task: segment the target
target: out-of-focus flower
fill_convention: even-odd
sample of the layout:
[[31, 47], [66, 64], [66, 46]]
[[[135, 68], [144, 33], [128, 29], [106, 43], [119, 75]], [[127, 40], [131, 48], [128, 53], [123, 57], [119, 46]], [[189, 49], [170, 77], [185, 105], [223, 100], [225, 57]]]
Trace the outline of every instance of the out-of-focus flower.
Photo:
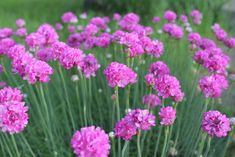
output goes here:
[[161, 61], [159, 61], [152, 63], [149, 67], [149, 73], [153, 74], [155, 77], [160, 77], [167, 74], [170, 74], [170, 71], [168, 67], [165, 63]]
[[185, 23], [188, 22], [188, 17], [187, 16], [183, 14], [183, 15], [180, 16], [180, 18], [181, 22]]
[[3, 54], [7, 54], [9, 49], [13, 46], [15, 45], [15, 41], [13, 39], [9, 38], [3, 38], [5, 39], [0, 39], [0, 55]]
[[203, 115], [201, 127], [202, 127], [202, 130], [212, 137], [216, 136], [217, 137], [226, 137], [229, 131], [231, 131], [230, 122], [228, 118], [223, 114], [218, 111], [214, 110], [210, 110], [212, 111], [205, 112]]
[[78, 21], [77, 17], [74, 13], [70, 12], [67, 12], [63, 14], [61, 18], [64, 23], [77, 23]]
[[119, 13], [115, 13], [114, 12], [113, 17], [112, 19], [116, 21], [119, 21], [121, 19], [121, 15]]
[[177, 15], [174, 11], [168, 10], [166, 11], [165, 11], [164, 15], [164, 19], [165, 19], [169, 22], [175, 22], [175, 21], [177, 17]]
[[234, 48], [235, 46], [235, 38], [228, 38], [224, 40], [224, 44], [229, 48]]
[[24, 19], [17, 19], [15, 22], [18, 28], [19, 26], [20, 28], [25, 26], [25, 24], [26, 24]]
[[198, 10], [192, 10], [190, 14], [190, 15], [193, 19], [193, 22], [198, 25], [201, 24], [202, 17], [202, 13]]
[[110, 148], [109, 139], [109, 137], [101, 128], [93, 126], [89, 126], [89, 127], [80, 128], [82, 129], [80, 131], [76, 131], [73, 136], [70, 143], [73, 150], [77, 157], [108, 157]]
[[93, 77], [96, 76], [96, 72], [100, 67], [100, 65], [97, 60], [93, 54], [88, 54], [88, 55], [84, 57], [81, 65], [81, 70], [83, 74], [84, 74], [86, 78], [90, 78], [92, 75]]
[[55, 25], [55, 29], [58, 30], [62, 30], [63, 29], [63, 25], [60, 23], [56, 23]]
[[152, 107], [161, 105], [161, 101], [159, 97], [158, 96], [153, 94], [151, 94], [143, 96], [142, 101], [144, 104]]
[[154, 16], [152, 20], [153, 23], [159, 23], [160, 22], [160, 18], [158, 16]]
[[4, 28], [0, 28], [0, 39], [5, 38], [11, 37], [13, 34], [13, 30], [10, 28], [6, 27]]
[[16, 36], [21, 37], [25, 37], [27, 34], [27, 29], [25, 28], [18, 28], [15, 33]]

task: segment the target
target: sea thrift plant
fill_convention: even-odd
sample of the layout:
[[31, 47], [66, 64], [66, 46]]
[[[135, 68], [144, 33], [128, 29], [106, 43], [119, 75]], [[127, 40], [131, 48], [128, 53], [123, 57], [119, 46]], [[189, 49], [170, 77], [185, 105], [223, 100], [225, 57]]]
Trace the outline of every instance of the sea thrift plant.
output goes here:
[[225, 117], [227, 116], [223, 114], [218, 111], [214, 110], [210, 110], [212, 111], [205, 112], [203, 115], [202, 124], [201, 123], [202, 130], [212, 137], [216, 136], [217, 137], [221, 138], [222, 137], [226, 137], [229, 131], [231, 131], [230, 123], [229, 118]]
[[149, 95], [147, 95], [143, 96], [142, 101], [144, 104], [152, 107], [161, 105], [161, 101], [159, 97], [157, 95], [151, 94]]
[[110, 148], [109, 139], [108, 135], [102, 129], [98, 127], [92, 126], [87, 127], [81, 128], [81, 130], [75, 132], [71, 140], [71, 146], [74, 152], [77, 156], [78, 157], [108, 157]]

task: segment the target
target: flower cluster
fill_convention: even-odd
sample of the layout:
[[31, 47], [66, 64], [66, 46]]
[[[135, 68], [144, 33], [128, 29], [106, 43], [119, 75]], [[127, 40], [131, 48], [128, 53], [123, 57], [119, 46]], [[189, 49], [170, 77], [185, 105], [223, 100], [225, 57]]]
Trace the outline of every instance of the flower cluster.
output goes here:
[[161, 122], [160, 120], [160, 124], [162, 125], [167, 125], [165, 126], [170, 125], [172, 125], [174, 122], [176, 118], [176, 110], [171, 106], [166, 106], [168, 107], [164, 107], [160, 108], [159, 114]]
[[168, 10], [166, 12], [165, 10], [164, 17], [163, 15], [164, 19], [165, 19], [169, 22], [175, 22], [175, 21], [177, 17], [177, 15], [174, 11]]
[[138, 131], [143, 130], [150, 130], [152, 126], [155, 126], [155, 116], [150, 113], [149, 110], [134, 109], [136, 110], [131, 110], [125, 117], [116, 123], [114, 130], [115, 130], [115, 134], [116, 136], [124, 139], [125, 140], [129, 140], [133, 137], [132, 136], [136, 135]]
[[165, 25], [164, 23], [162, 30], [168, 34], [173, 38], [177, 39], [181, 39], [183, 37], [184, 33], [181, 27], [173, 23], [166, 23]]
[[137, 74], [131, 69], [125, 65], [117, 62], [112, 62], [103, 72], [106, 77], [107, 81], [108, 81], [108, 85], [111, 87], [116, 87], [114, 86], [122, 87], [122, 88], [129, 84], [132, 84], [136, 82], [137, 80]]
[[226, 78], [225, 77], [225, 76], [217, 74], [216, 74], [209, 76], [205, 76], [200, 79], [199, 82], [200, 89], [201, 89], [203, 93], [206, 98], [210, 97], [215, 98], [220, 97], [222, 93], [222, 91], [228, 88], [228, 83]]
[[212, 137], [216, 136], [217, 137], [223, 137], [227, 136], [228, 132], [231, 131], [230, 123], [229, 118], [225, 117], [227, 116], [223, 114], [218, 111], [214, 110], [210, 110], [212, 111], [205, 112], [203, 115], [202, 124], [201, 123], [202, 130]]
[[4, 132], [8, 132], [11, 134], [18, 133], [24, 130], [28, 122], [28, 113], [27, 115], [28, 108], [22, 100], [23, 100], [23, 96], [20, 90], [19, 90], [16, 88], [6, 87], [0, 90], [0, 130]]
[[91, 78], [89, 77], [94, 76], [96, 75], [95, 73], [100, 67], [100, 65], [97, 60], [94, 56], [93, 54], [87, 54], [89, 55], [85, 56], [82, 62], [81, 66], [81, 70], [83, 74], [84, 74], [86, 78]]
[[77, 157], [108, 157], [110, 148], [109, 139], [108, 135], [102, 129], [98, 127], [92, 126], [87, 127], [81, 128], [81, 130], [75, 132], [71, 140], [71, 146], [73, 150]]
[[190, 15], [193, 19], [193, 22], [198, 25], [201, 24], [202, 18], [202, 13], [198, 10], [192, 10], [190, 14]]

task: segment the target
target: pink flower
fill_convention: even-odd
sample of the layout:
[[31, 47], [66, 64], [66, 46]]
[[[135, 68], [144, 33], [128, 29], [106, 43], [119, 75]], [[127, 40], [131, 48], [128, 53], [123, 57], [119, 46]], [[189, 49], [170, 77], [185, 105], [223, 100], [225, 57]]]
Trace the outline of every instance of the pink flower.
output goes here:
[[55, 25], [55, 29], [58, 30], [62, 30], [63, 29], [63, 25], [60, 23], [56, 23]]
[[112, 87], [118, 86], [119, 87], [124, 88], [126, 85], [135, 83], [137, 80], [137, 74], [131, 69], [125, 65], [117, 62], [112, 62], [112, 63], [108, 65], [108, 66], [103, 72], [106, 77], [109, 86]]
[[146, 74], [145, 77], [145, 81], [148, 86], [154, 86], [155, 82], [155, 78], [154, 74], [150, 73], [148, 74]]
[[175, 24], [169, 23], [167, 23], [163, 25], [163, 31], [167, 33], [172, 37], [176, 39], [180, 39], [182, 38], [184, 34], [182, 28], [179, 26]]
[[197, 45], [201, 42], [201, 38], [200, 34], [195, 32], [196, 33], [193, 32], [189, 34], [188, 37], [188, 41], [192, 44], [196, 44]]
[[5, 54], [11, 59], [13, 59], [18, 57], [26, 52], [25, 46], [23, 45], [17, 44], [13, 46], [8, 50], [9, 51]]
[[28, 107], [26, 106], [24, 106], [24, 102], [12, 101], [8, 101], [6, 102], [0, 103], [0, 129], [4, 132], [8, 132], [11, 134], [18, 133], [24, 130], [28, 122], [28, 113], [27, 115]]
[[0, 104], [4, 102], [11, 101], [22, 101], [23, 99], [23, 95], [19, 89], [10, 87], [4, 87], [4, 88], [0, 90]]
[[224, 41], [227, 37], [228, 35], [226, 31], [222, 29], [217, 30], [215, 31], [215, 35], [217, 39], [217, 40], [222, 41]]
[[77, 23], [78, 20], [76, 15], [71, 12], [67, 12], [63, 14], [61, 18], [64, 23]]
[[108, 135], [102, 129], [98, 127], [92, 126], [88, 127], [84, 127], [83, 129], [82, 127], [80, 131], [76, 131], [73, 136], [70, 144], [73, 150], [77, 157], [108, 157], [110, 148], [109, 139]]
[[165, 99], [171, 97], [175, 102], [179, 102], [183, 100], [184, 94], [181, 90], [181, 87], [179, 82], [176, 77], [168, 75], [163, 75], [155, 80], [155, 84], [154, 89], [157, 90], [159, 96], [161, 96]]
[[183, 15], [180, 16], [180, 18], [181, 22], [185, 23], [188, 22], [188, 17], [187, 16], [183, 14]]
[[18, 28], [19, 27], [20, 28], [25, 26], [25, 24], [26, 24], [24, 19], [18, 19], [15, 21]]
[[113, 16], [113, 20], [118, 21], [121, 19], [121, 15], [118, 13], [114, 13]]
[[56, 42], [52, 44], [51, 49], [53, 59], [55, 60], [60, 59], [58, 58], [62, 55], [61, 54], [65, 53], [66, 50], [67, 52], [69, 47], [66, 43], [62, 42]]
[[30, 33], [27, 37], [26, 35], [25, 41], [28, 46], [32, 48], [38, 48], [42, 46], [46, 43], [46, 41], [45, 37], [41, 34], [37, 32], [32, 32], [34, 33]]
[[45, 40], [44, 46], [49, 46], [54, 43], [58, 41], [59, 37], [56, 31], [53, 26], [52, 26], [49, 24], [45, 23], [45, 24], [40, 25], [38, 29], [37, 28], [37, 32], [44, 36]]
[[229, 123], [229, 118], [225, 117], [227, 116], [223, 114], [218, 111], [214, 110], [210, 110], [212, 111], [205, 112], [203, 115], [201, 127], [202, 127], [202, 130], [212, 137], [216, 136], [217, 137], [226, 137], [229, 131], [231, 131], [230, 122]]
[[36, 51], [36, 55], [35, 53], [36, 58], [40, 59], [41, 60], [46, 62], [53, 59], [53, 57], [52, 53], [51, 48], [47, 47], [49, 48], [45, 47], [47, 48], [41, 48], [40, 50]]
[[50, 65], [43, 61], [37, 60], [35, 58], [35, 60], [31, 62], [26, 66], [25, 70], [26, 76], [25, 74], [24, 79], [29, 80], [27, 81], [31, 84], [35, 84], [37, 81], [42, 82], [44, 83], [49, 81], [50, 79], [50, 75], [53, 74], [53, 70], [50, 66]]
[[0, 39], [0, 55], [3, 54], [7, 54], [9, 49], [13, 46], [15, 45], [15, 41], [13, 39], [9, 38], [3, 38], [5, 39]]
[[155, 77], [159, 77], [167, 74], [170, 74], [170, 71], [168, 67], [165, 63], [161, 61], [159, 61], [152, 63], [149, 67], [149, 73], [152, 73]]
[[129, 13], [123, 16], [123, 18], [118, 22], [120, 23], [118, 23], [121, 28], [121, 29], [125, 30], [129, 31], [127, 30], [131, 31], [133, 26], [137, 25], [139, 23], [140, 19], [140, 18], [137, 14], [133, 13]]
[[153, 94], [151, 94], [143, 96], [142, 100], [143, 104], [144, 104], [148, 106], [154, 107], [155, 106], [160, 106], [161, 105], [161, 101], [159, 97], [158, 96]]
[[224, 40], [224, 44], [229, 48], [234, 48], [235, 46], [235, 38], [228, 38]]
[[111, 35], [107, 33], [103, 33], [98, 37], [96, 38], [95, 45], [99, 47], [104, 48], [108, 47], [111, 42]]
[[216, 46], [215, 42], [213, 40], [205, 38], [203, 38], [199, 44], [200, 48], [202, 49], [215, 48]]
[[192, 10], [190, 14], [190, 15], [193, 19], [193, 22], [198, 25], [201, 24], [202, 17], [202, 13], [198, 10]]
[[164, 50], [164, 45], [161, 41], [155, 40], [150, 42], [152, 43], [150, 44], [148, 44], [145, 48], [145, 49], [147, 52], [149, 54], [157, 58], [159, 58], [163, 52]]
[[27, 34], [27, 29], [25, 28], [18, 28], [15, 33], [16, 36], [21, 37], [25, 37]]
[[0, 28], [0, 39], [5, 38], [11, 37], [13, 34], [13, 30], [10, 28], [6, 27], [4, 28]]
[[176, 110], [172, 108], [174, 107], [171, 106], [166, 106], [168, 107], [164, 107], [160, 108], [160, 110], [159, 115], [161, 120], [160, 124], [163, 125], [167, 125], [165, 126], [169, 125], [172, 125], [174, 122], [176, 118]]
[[100, 65], [97, 60], [93, 54], [88, 54], [88, 55], [84, 57], [82, 62], [81, 67], [82, 72], [85, 76], [86, 78], [90, 78], [92, 76], [96, 76], [95, 72], [96, 74], [96, 72], [100, 67]]
[[81, 36], [80, 34], [76, 33], [72, 34], [71, 33], [67, 39], [67, 44], [71, 47], [75, 48], [79, 48], [81, 44], [82, 41]]
[[199, 81], [199, 85], [201, 90], [202, 90], [203, 93], [206, 98], [210, 97], [213, 98], [217, 98], [221, 96], [223, 90], [227, 89], [228, 87], [228, 83], [226, 79], [223, 75], [215, 74], [216, 75], [206, 76], [202, 77]]
[[68, 32], [71, 33], [75, 33], [76, 31], [76, 26], [70, 25], [67, 27]]
[[104, 18], [98, 17], [93, 17], [89, 22], [89, 24], [92, 24], [96, 26], [101, 29], [105, 30], [108, 26], [107, 27], [107, 22]]
[[62, 53], [61, 54], [59, 58], [59, 61], [62, 66], [66, 69], [70, 69], [74, 66], [76, 66], [79, 70], [81, 67], [81, 65], [83, 61], [84, 55], [82, 51], [80, 49], [76, 48], [70, 48], [70, 46], [67, 50]]
[[167, 20], [169, 22], [175, 22], [175, 21], [177, 17], [176, 13], [170, 10], [166, 10], [168, 11], [165, 11], [164, 16], [163, 18]]
[[130, 111], [124, 118], [117, 122], [114, 129], [115, 133], [116, 136], [124, 139], [125, 140], [131, 140], [132, 136], [136, 135], [137, 133], [137, 129], [138, 131], [143, 130], [150, 130], [152, 126], [155, 126], [155, 116], [150, 113], [149, 110], [133, 109], [135, 110]]
[[152, 20], [153, 23], [159, 23], [160, 22], [160, 18], [158, 16], [154, 16]]

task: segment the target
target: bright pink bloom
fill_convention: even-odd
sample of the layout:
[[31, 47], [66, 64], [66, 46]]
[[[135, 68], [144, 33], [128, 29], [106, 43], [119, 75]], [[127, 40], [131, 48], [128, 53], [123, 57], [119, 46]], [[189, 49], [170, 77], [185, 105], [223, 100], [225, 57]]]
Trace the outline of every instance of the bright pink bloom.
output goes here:
[[63, 14], [61, 18], [64, 23], [77, 23], [78, 20], [76, 15], [71, 12], [67, 12]]
[[88, 54], [88, 55], [84, 57], [82, 62], [81, 67], [82, 72], [85, 76], [86, 78], [90, 78], [92, 75], [93, 77], [96, 76], [96, 72], [100, 67], [100, 65], [97, 60], [93, 54]]
[[63, 25], [60, 23], [56, 23], [55, 25], [55, 29], [58, 30], [62, 30], [63, 29]]
[[107, 33], [103, 33], [98, 37], [96, 37], [95, 45], [99, 47], [104, 48], [108, 47], [111, 42], [111, 35]]
[[0, 39], [0, 55], [3, 54], [7, 54], [9, 49], [13, 46], [15, 45], [15, 41], [13, 39], [9, 38], [3, 38], [5, 39]]
[[28, 107], [26, 106], [24, 106], [24, 102], [13, 101], [10, 101], [6, 102], [0, 103], [0, 129], [4, 132], [8, 132], [11, 134], [18, 133], [24, 130], [28, 122], [28, 113], [27, 115]]
[[215, 48], [216, 46], [215, 42], [213, 40], [205, 38], [203, 38], [199, 44], [200, 48], [204, 50], [205, 49], [211, 48]]
[[45, 24], [40, 25], [38, 29], [37, 28], [37, 32], [44, 36], [45, 40], [44, 46], [47, 46], [52, 44], [58, 41], [59, 37], [56, 31], [53, 26], [52, 26], [49, 24], [45, 23]]
[[26, 66], [25, 70], [26, 76], [25, 74], [24, 79], [29, 80], [27, 81], [31, 84], [35, 84], [37, 81], [42, 82], [44, 83], [49, 81], [50, 79], [50, 75], [53, 74], [53, 70], [50, 66], [50, 65], [43, 61], [39, 60], [36, 60], [35, 58], [35, 60], [31, 62]]
[[131, 69], [124, 64], [123, 64], [116, 62], [112, 62], [112, 63], [108, 65], [108, 66], [103, 72], [106, 77], [109, 86], [112, 87], [118, 86], [119, 87], [124, 88], [126, 85], [135, 83], [137, 80], [137, 74]]
[[105, 131], [98, 127], [92, 126], [88, 127], [84, 127], [83, 129], [82, 127], [80, 131], [76, 131], [73, 136], [70, 144], [73, 150], [77, 157], [108, 157], [110, 148], [111, 147], [109, 143], [109, 138]]
[[82, 39], [81, 41], [81, 35], [77, 33], [73, 33], [75, 34], [70, 34], [68, 38], [67, 39], [67, 44], [71, 47], [75, 48], [79, 48], [81, 44]]
[[26, 24], [24, 19], [18, 19], [15, 21], [18, 28], [19, 27], [20, 28], [25, 26], [25, 24]]
[[0, 90], [0, 104], [4, 102], [11, 101], [22, 101], [23, 99], [23, 95], [19, 89], [10, 87], [4, 87], [4, 88]]
[[35, 54], [36, 58], [37, 58], [43, 61], [47, 61], [46, 62], [53, 59], [53, 55], [51, 49], [52, 48], [47, 47], [49, 48], [46, 47], [44, 48], [42, 48], [37, 51], [36, 52]]
[[166, 106], [168, 107], [164, 107], [160, 108], [160, 110], [159, 115], [161, 120], [160, 124], [163, 125], [172, 125], [174, 122], [176, 118], [176, 110], [171, 106]]
[[216, 30], [215, 33], [216, 38], [220, 41], [224, 41], [227, 37], [228, 35], [226, 31], [222, 29], [218, 29], [220, 30]]
[[38, 48], [43, 46], [46, 42], [46, 41], [45, 37], [41, 34], [37, 32], [32, 32], [34, 33], [30, 33], [27, 37], [26, 35], [25, 41], [28, 46], [32, 48]]
[[158, 96], [153, 94], [151, 94], [143, 96], [142, 100], [143, 104], [144, 104], [151, 107], [157, 106], [161, 105], [161, 101], [159, 97]]
[[199, 85], [201, 90], [202, 90], [203, 93], [206, 98], [210, 97], [213, 98], [217, 98], [221, 96], [223, 90], [227, 89], [228, 87], [228, 83], [227, 79], [222, 75], [216, 74], [215, 75], [207, 76], [202, 77], [199, 81]]
[[17, 44], [15, 45], [10, 48], [6, 54], [9, 58], [13, 59], [18, 57], [26, 52], [25, 46], [23, 45]]
[[65, 53], [66, 50], [67, 52], [69, 47], [66, 43], [62, 42], [56, 42], [52, 44], [51, 48], [52, 56], [54, 60], [59, 59], [59, 58], [61, 55], [61, 54]]
[[148, 74], [146, 74], [145, 77], [145, 81], [148, 86], [154, 86], [155, 82], [155, 78], [154, 74], [150, 73]]
[[18, 28], [15, 33], [16, 36], [21, 37], [25, 37], [27, 34], [27, 29], [25, 28]]
[[214, 110], [210, 110], [212, 111], [205, 112], [203, 115], [201, 127], [202, 127], [202, 130], [212, 137], [216, 136], [217, 137], [221, 138], [222, 137], [226, 137], [229, 131], [231, 131], [230, 122], [229, 123], [229, 118], [225, 117], [227, 116], [223, 114], [218, 111]]
[[140, 19], [140, 18], [137, 14], [133, 13], [129, 13], [123, 16], [123, 18], [118, 22], [120, 23], [118, 23], [121, 28], [121, 29], [129, 31], [131, 31], [133, 28], [135, 26], [139, 23]]
[[177, 16], [175, 12], [170, 10], [166, 10], [168, 11], [165, 11], [164, 16], [163, 18], [167, 20], [169, 22], [175, 22], [175, 21], [177, 17]]
[[172, 37], [176, 39], [181, 39], [183, 36], [184, 35], [183, 30], [181, 27], [175, 24], [169, 23], [167, 23], [163, 25], [163, 31], [167, 33]]
[[183, 100], [184, 94], [181, 90], [181, 87], [179, 82], [176, 77], [168, 75], [164, 75], [156, 79], [154, 89], [157, 90], [159, 96], [163, 97], [165, 99], [171, 97], [175, 102], [179, 102]]
[[152, 40], [150, 44], [146, 45], [145, 49], [147, 52], [149, 54], [157, 58], [159, 58], [162, 54], [164, 50], [164, 44], [160, 41], [156, 40]]
[[0, 39], [5, 38], [11, 37], [13, 34], [13, 30], [10, 28], [6, 27], [4, 28], [0, 28]]
[[70, 25], [68, 25], [67, 29], [69, 33], [75, 33], [76, 31], [76, 26]]
[[112, 19], [116, 21], [119, 21], [121, 19], [121, 15], [119, 13], [115, 13], [114, 12], [113, 17]]
[[149, 110], [146, 110], [137, 109], [130, 111], [124, 118], [117, 122], [114, 129], [115, 133], [116, 136], [124, 139], [125, 140], [131, 140], [132, 136], [136, 135], [137, 133], [137, 131], [144, 130], [150, 130], [152, 126], [155, 126], [155, 116], [150, 113]]
[[195, 44], [198, 45], [201, 41], [201, 37], [199, 33], [193, 32], [188, 35], [188, 40], [191, 44]]
[[155, 77], [160, 77], [167, 74], [170, 74], [170, 71], [168, 67], [165, 63], [161, 61], [159, 61], [152, 63], [149, 67], [149, 73], [153, 74]]
[[229, 48], [234, 48], [235, 46], [235, 38], [228, 38], [224, 40], [224, 44]]
[[89, 24], [92, 24], [96, 26], [101, 29], [105, 30], [108, 26], [107, 27], [107, 22], [104, 18], [98, 17], [93, 17], [89, 22]]
[[79, 70], [81, 67], [81, 65], [83, 61], [84, 55], [82, 51], [80, 49], [76, 48], [70, 48], [70, 46], [67, 50], [62, 53], [61, 54], [59, 58], [59, 61], [62, 66], [66, 69], [70, 69], [74, 66], [76, 66]]

